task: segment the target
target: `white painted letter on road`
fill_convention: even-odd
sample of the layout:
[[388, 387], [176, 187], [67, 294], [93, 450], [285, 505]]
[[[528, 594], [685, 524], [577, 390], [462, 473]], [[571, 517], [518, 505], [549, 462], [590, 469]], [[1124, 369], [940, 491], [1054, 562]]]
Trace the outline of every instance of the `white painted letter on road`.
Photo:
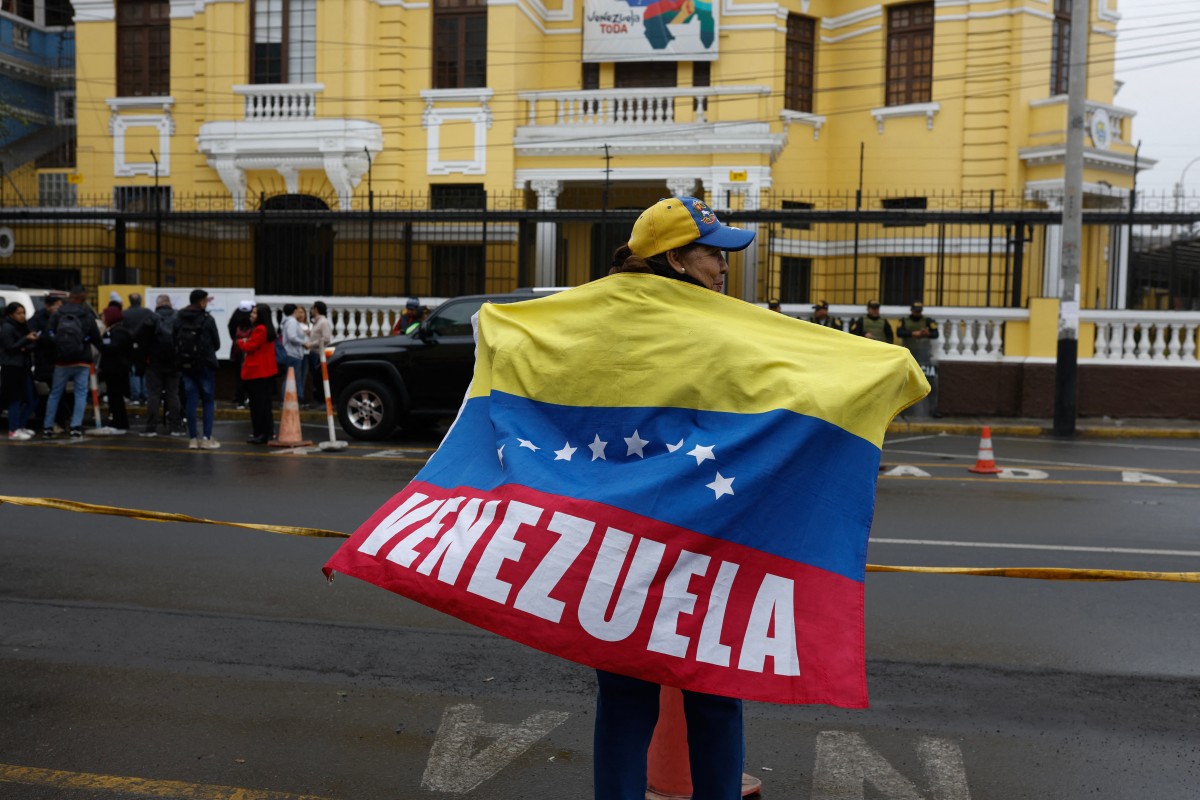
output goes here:
[[917, 467], [909, 465], [897, 465], [883, 474], [886, 477], [910, 476], [915, 477], [931, 477], [929, 473]]
[[[515, 725], [484, 722], [479, 707], [469, 704], [447, 707], [433, 745], [421, 785], [427, 790], [459, 794], [465, 794], [496, 774], [524, 752], [533, 744], [567, 719], [569, 715], [564, 712], [542, 711]], [[477, 751], [475, 741], [481, 738], [494, 739], [490, 745]]]
[[929, 794], [924, 796], [913, 781], [903, 775], [881, 754], [869, 745], [860, 734], [836, 731], [823, 731], [818, 736], [811, 800], [864, 800], [868, 783], [873, 789], [872, 797], [882, 797], [893, 800], [970, 800], [961, 752], [957, 744], [949, 740], [931, 737], [921, 737], [916, 748], [922, 763]]
[[1043, 480], [1049, 477], [1048, 473], [1040, 470], [1025, 468], [1001, 468], [996, 477], [1003, 479], [1030, 480]]
[[1173, 484], [1177, 483], [1176, 481], [1148, 473], [1136, 471], [1122, 471], [1122, 480], [1126, 483], [1143, 483], [1166, 484]]

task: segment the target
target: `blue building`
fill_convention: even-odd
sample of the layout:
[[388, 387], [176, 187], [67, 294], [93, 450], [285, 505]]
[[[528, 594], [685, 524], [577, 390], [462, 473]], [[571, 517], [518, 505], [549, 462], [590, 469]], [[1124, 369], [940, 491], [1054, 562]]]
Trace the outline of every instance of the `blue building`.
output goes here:
[[68, 0], [0, 0], [0, 206], [74, 205], [74, 185], [67, 180], [75, 165], [75, 50], [73, 8]]

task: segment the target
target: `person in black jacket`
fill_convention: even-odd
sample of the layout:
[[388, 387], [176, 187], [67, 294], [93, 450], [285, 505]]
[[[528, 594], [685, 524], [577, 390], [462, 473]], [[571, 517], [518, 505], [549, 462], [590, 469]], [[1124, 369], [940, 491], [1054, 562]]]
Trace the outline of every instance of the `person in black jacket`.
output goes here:
[[[54, 345], [48, 333], [53, 315], [57, 313], [63, 302], [63, 297], [50, 294], [45, 297], [42, 306], [28, 320], [29, 329], [38, 335], [32, 354], [33, 358], [33, 376], [36, 404], [32, 419], [38, 421], [43, 420], [53, 378], [54, 364]], [[60, 407], [57, 421], [65, 430], [67, 413], [66, 407]]]
[[123, 314], [110, 314], [111, 323], [102, 335], [100, 348], [101, 352], [99, 375], [105, 385], [107, 394], [111, 426], [125, 432], [129, 428], [125, 397], [130, 389], [130, 369], [133, 356], [133, 335], [129, 330]]
[[175, 323], [175, 314], [169, 295], [161, 294], [156, 298], [156, 307], [135, 332], [135, 337], [138, 342], [140, 358], [144, 358], [146, 371], [147, 414], [143, 436], [157, 436], [157, 420], [162, 396], [166, 396], [166, 410], [164, 414], [164, 422], [171, 436], [186, 434], [186, 428], [182, 426], [179, 392], [179, 374], [175, 361], [173, 328]]
[[[230, 316], [227, 327], [232, 343], [239, 339], [247, 337], [253, 326], [250, 321], [250, 313], [254, 307], [254, 302], [250, 300], [244, 300], [239, 303], [238, 307]], [[235, 376], [235, 382], [233, 402], [239, 408], [248, 408], [247, 395], [241, 376], [241, 366], [244, 359], [244, 355], [239, 347], [233, 346], [230, 352], [230, 360]]]
[[128, 297], [130, 305], [123, 312], [123, 322], [126, 329], [133, 337], [133, 352], [131, 357], [130, 396], [133, 405], [144, 405], [147, 398], [145, 382], [145, 365], [146, 361], [138, 340], [137, 335], [141, 327], [149, 316], [153, 314], [152, 310], [144, 306], [142, 295], [137, 292], [131, 292]]
[[86, 305], [86, 290], [80, 285], [70, 291], [67, 302], [50, 320], [49, 334], [54, 344], [54, 368], [51, 390], [43, 423], [43, 435], [48, 438], [54, 436], [53, 425], [67, 382], [73, 383], [74, 406], [72, 410], [69, 435], [75, 440], [83, 437], [83, 416], [86, 408], [90, 373], [93, 362], [92, 347], [100, 342], [100, 335], [95, 316]]
[[[217, 353], [220, 348], [220, 340], [215, 321], [206, 310], [209, 300], [207, 291], [195, 288], [189, 296], [189, 305], [176, 314], [173, 332], [176, 361], [185, 390], [185, 412], [191, 449], [216, 449], [221, 446], [212, 436], [215, 407], [215, 376], [218, 366]], [[198, 438], [196, 408], [198, 399], [202, 403], [204, 416], [203, 439]]]
[[10, 441], [25, 441], [33, 437], [33, 431], [25, 427], [34, 405], [31, 363], [31, 353], [38, 337], [26, 324], [26, 310], [20, 302], [12, 302], [5, 307], [0, 322], [0, 393], [2, 404], [8, 408], [8, 437]]

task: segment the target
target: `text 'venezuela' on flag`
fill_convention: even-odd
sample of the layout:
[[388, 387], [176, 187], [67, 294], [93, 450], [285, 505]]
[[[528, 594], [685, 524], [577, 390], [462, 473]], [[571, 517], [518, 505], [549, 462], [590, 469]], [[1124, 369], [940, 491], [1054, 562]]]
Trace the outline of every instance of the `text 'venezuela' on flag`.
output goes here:
[[882, 439], [892, 416], [923, 397], [930, 388], [908, 350], [803, 322], [691, 285], [646, 274], [619, 274], [544, 299], [484, 307], [479, 314], [476, 367], [466, 400], [442, 445], [412, 482], [370, 517], [330, 560], [324, 571], [352, 575], [517, 641], [580, 663], [677, 687], [753, 700], [866, 707], [863, 581]]

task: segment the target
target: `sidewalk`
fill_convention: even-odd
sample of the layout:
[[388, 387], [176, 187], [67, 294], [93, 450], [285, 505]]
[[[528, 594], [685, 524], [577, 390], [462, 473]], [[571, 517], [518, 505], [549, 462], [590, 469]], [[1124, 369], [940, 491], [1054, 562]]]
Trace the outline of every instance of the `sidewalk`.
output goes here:
[[[999, 418], [965, 417], [918, 418], [902, 414], [893, 421], [888, 430], [889, 435], [908, 434], [939, 434], [978, 435], [984, 425], [988, 425], [993, 436], [1006, 436], [1053, 437], [1053, 420], [1036, 418]], [[1076, 437], [1081, 438], [1153, 438], [1200, 439], [1200, 420], [1140, 419], [1115, 419], [1103, 417], [1099, 418], [1078, 418], [1076, 425]]]

